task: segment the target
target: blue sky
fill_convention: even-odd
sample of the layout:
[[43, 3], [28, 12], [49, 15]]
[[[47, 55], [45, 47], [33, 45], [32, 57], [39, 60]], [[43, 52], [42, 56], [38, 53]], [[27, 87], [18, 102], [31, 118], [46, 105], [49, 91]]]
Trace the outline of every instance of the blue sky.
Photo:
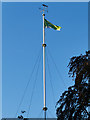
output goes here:
[[[2, 72], [3, 72], [2, 88], [3, 99], [2, 97], [3, 102], [2, 107], [3, 112], [2, 115], [4, 117], [14, 117], [17, 110], [24, 91], [28, 81], [31, 77], [31, 74], [36, 60], [39, 53], [41, 57], [39, 65], [39, 69], [38, 66], [38, 62], [36, 67], [30, 83], [28, 86], [27, 90], [22, 103], [19, 109], [18, 114], [19, 116], [21, 110], [26, 110], [25, 117], [27, 117], [28, 107], [31, 103], [30, 109], [30, 113], [28, 117], [41, 117], [43, 113], [41, 112], [43, 107], [43, 91], [42, 68], [42, 41], [43, 37], [42, 32], [42, 14], [38, 8], [43, 4], [41, 2], [31, 3], [33, 2], [23, 3], [15, 2], [17, 3], [2, 3], [2, 42], [3, 51], [2, 49], [3, 57], [2, 55], [3, 68]], [[46, 13], [45, 18], [49, 21], [56, 25], [60, 25], [62, 27], [61, 31], [56, 31], [52, 29], [46, 29], [45, 34], [45, 40], [47, 45], [46, 52], [46, 71], [47, 99], [47, 103], [48, 111], [47, 113], [48, 117], [55, 117], [55, 113], [56, 111], [55, 107], [57, 100], [58, 102], [59, 97], [69, 86], [74, 84], [74, 81], [68, 77], [68, 70], [67, 66], [71, 57], [83, 54], [88, 50], [88, 3], [62, 3], [64, 2], [50, 3], [45, 3], [49, 6], [48, 9], [49, 13]], [[49, 50], [54, 60], [60, 73], [59, 76], [54, 64], [50, 57]], [[34, 87], [33, 97], [31, 101], [32, 91]], [[33, 87], [34, 82], [36, 79], [36, 85]], [[50, 84], [50, 75], [51, 79], [52, 86]], [[54, 96], [52, 90], [53, 85]], [[37, 73], [37, 67], [38, 68], [38, 76]], [[49, 63], [49, 69], [47, 68]], [[50, 74], [48, 73], [50, 68]], [[37, 75], [37, 79], [35, 78]]]

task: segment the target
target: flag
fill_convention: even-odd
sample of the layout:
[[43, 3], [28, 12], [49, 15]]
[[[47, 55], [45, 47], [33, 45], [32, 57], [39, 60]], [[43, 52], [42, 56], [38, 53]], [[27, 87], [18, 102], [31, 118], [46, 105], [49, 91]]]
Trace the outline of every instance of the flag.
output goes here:
[[52, 29], [60, 31], [61, 27], [56, 25], [54, 25], [45, 19], [44, 20], [44, 24], [45, 28], [54, 28]]

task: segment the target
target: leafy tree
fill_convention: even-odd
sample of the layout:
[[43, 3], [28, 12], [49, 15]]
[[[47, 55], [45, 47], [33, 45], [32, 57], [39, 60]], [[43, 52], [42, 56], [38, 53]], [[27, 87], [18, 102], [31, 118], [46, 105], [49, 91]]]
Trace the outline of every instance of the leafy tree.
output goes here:
[[77, 57], [76, 56], [71, 58], [68, 66], [69, 68], [69, 76], [73, 77], [75, 81], [75, 85], [69, 87], [68, 90], [61, 94], [60, 98], [57, 103], [57, 108], [56, 112], [58, 120], [73, 120], [71, 119], [75, 120], [79, 120], [84, 119], [82, 120], [89, 119], [90, 119], [90, 115], [88, 110], [90, 98], [89, 100], [89, 82], [88, 82], [90, 78], [90, 68], [88, 60], [88, 53], [87, 51], [86, 55], [81, 55]]

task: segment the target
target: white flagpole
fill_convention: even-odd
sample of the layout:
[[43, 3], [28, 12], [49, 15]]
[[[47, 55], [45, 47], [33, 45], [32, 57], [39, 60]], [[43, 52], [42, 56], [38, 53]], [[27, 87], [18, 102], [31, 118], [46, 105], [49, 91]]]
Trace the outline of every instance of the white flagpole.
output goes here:
[[46, 91], [45, 78], [45, 46], [46, 48], [45, 41], [45, 35], [44, 22], [44, 18], [45, 14], [43, 14], [43, 76], [44, 88], [44, 108], [46, 105]]
[[43, 49], [43, 79], [44, 93], [44, 108], [43, 106], [44, 114], [44, 119], [46, 120], [46, 113], [47, 109], [46, 104], [46, 83], [45, 79], [46, 81], [45, 76], [46, 78], [45, 74], [46, 76], [45, 71], [45, 46], [46, 48], [45, 39], [45, 33], [44, 20], [45, 15], [44, 12], [44, 8], [43, 11], [43, 15], [42, 13], [43, 19], [43, 45], [42, 43]]

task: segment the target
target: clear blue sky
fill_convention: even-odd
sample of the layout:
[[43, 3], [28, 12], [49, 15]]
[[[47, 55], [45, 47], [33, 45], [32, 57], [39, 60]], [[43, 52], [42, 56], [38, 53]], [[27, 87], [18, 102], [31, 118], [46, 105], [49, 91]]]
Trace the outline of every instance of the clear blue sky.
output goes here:
[[[15, 114], [17, 110], [24, 91], [31, 74], [37, 57], [40, 50], [42, 50], [42, 14], [38, 8], [41, 7], [42, 3], [41, 2], [33, 3], [32, 2], [28, 3], [20, 3], [16, 2], [18, 3], [3, 3], [2, 20], [2, 27], [3, 37], [2, 35], [3, 43], [3, 52], [3, 57], [2, 55], [3, 61], [3, 79], [2, 83], [3, 91], [2, 90], [3, 96], [3, 102], [2, 107], [3, 113], [3, 117], [15, 117]], [[58, 100], [60, 95], [70, 86], [75, 83], [68, 76], [68, 70], [67, 66], [71, 57], [76, 55], [85, 54], [85, 51], [88, 50], [88, 3], [64, 3], [58, 2], [60, 3], [45, 3], [49, 6], [48, 9], [49, 12], [45, 15], [46, 19], [54, 24], [59, 25], [62, 27], [61, 31], [56, 31], [52, 29], [46, 29], [46, 36], [45, 41], [46, 39], [47, 48], [51, 53], [56, 64], [60, 72], [60, 75], [58, 75], [57, 71], [52, 61], [48, 52], [48, 50], [46, 50], [46, 56], [48, 56], [48, 62], [46, 61], [46, 73], [47, 95], [47, 100], [48, 114], [47, 112], [48, 117], [55, 117], [55, 113], [56, 111], [55, 107], [56, 103]], [[41, 113], [43, 106], [43, 91], [42, 68], [42, 57], [41, 55], [41, 60], [39, 65], [38, 74], [36, 81], [36, 84], [34, 88], [34, 92], [31, 103], [29, 117], [42, 117]], [[37, 74], [37, 65], [35, 69], [35, 71], [32, 77], [31, 81], [29, 85], [23, 101], [21, 105], [19, 110], [18, 115], [20, 115], [20, 110], [24, 110], [28, 111], [28, 108], [32, 94], [33, 85], [35, 77]], [[51, 78], [52, 84], [54, 92], [54, 96], [52, 93], [52, 88], [50, 84], [50, 79], [49, 75], [48, 63], [50, 68]], [[27, 117], [27, 111], [24, 116]], [[55, 99], [53, 102], [53, 98]]]

